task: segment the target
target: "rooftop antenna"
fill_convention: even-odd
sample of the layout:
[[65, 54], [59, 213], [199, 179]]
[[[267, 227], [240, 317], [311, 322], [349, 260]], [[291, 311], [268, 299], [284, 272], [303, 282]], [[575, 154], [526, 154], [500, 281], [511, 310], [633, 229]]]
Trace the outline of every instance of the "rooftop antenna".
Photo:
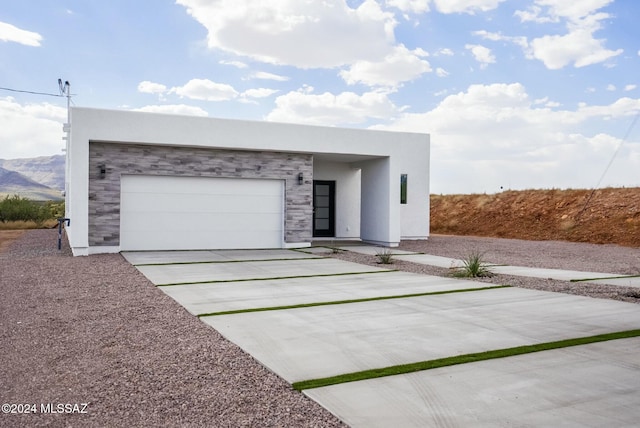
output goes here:
[[71, 94], [70, 85], [69, 81], [64, 81], [64, 84], [62, 80], [63, 79], [58, 78], [58, 83], [60, 91], [60, 95], [68, 97], [67, 98], [67, 111], [68, 113], [67, 124], [70, 124], [70, 114]]

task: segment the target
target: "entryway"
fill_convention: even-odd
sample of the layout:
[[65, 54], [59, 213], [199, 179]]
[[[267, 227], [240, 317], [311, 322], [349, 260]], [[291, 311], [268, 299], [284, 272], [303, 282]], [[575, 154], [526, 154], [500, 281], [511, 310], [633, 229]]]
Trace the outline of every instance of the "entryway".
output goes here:
[[313, 185], [313, 237], [335, 237], [335, 181], [328, 181], [314, 180]]

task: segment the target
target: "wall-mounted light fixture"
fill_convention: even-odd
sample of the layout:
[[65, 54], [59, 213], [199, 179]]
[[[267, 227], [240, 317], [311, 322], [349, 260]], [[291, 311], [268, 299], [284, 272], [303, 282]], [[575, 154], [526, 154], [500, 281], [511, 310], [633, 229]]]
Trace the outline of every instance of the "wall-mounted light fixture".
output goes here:
[[298, 183], [300, 185], [304, 184], [304, 179], [303, 174], [304, 173], [300, 172], [297, 177]]
[[106, 175], [106, 166], [105, 164], [101, 164], [98, 166], [99, 168], [100, 179], [104, 179]]

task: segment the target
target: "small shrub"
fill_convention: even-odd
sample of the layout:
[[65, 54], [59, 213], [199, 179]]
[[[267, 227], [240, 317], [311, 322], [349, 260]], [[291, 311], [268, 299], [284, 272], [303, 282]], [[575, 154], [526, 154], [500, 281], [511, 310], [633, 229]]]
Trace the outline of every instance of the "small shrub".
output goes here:
[[385, 248], [381, 250], [376, 252], [376, 256], [378, 259], [378, 263], [385, 264], [392, 264], [393, 262], [392, 256], [393, 256], [392, 252], [389, 248]]
[[463, 259], [463, 266], [455, 269], [453, 273], [454, 277], [478, 278], [479, 277], [490, 277], [494, 275], [488, 268], [487, 264], [482, 259], [483, 255], [478, 252], [472, 252]]

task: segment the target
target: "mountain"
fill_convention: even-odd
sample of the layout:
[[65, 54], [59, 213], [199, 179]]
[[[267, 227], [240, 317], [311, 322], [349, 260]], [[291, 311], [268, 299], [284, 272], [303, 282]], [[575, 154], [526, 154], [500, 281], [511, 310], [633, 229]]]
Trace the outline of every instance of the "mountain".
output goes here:
[[0, 167], [0, 197], [15, 195], [34, 200], [61, 200], [62, 196], [60, 191], [39, 183], [20, 173]]
[[[13, 159], [6, 160], [0, 159], [0, 168], [19, 173], [38, 183], [59, 191], [64, 190], [65, 174], [65, 155], [53, 155], [33, 158]], [[0, 191], [3, 191], [3, 185], [0, 180]]]

